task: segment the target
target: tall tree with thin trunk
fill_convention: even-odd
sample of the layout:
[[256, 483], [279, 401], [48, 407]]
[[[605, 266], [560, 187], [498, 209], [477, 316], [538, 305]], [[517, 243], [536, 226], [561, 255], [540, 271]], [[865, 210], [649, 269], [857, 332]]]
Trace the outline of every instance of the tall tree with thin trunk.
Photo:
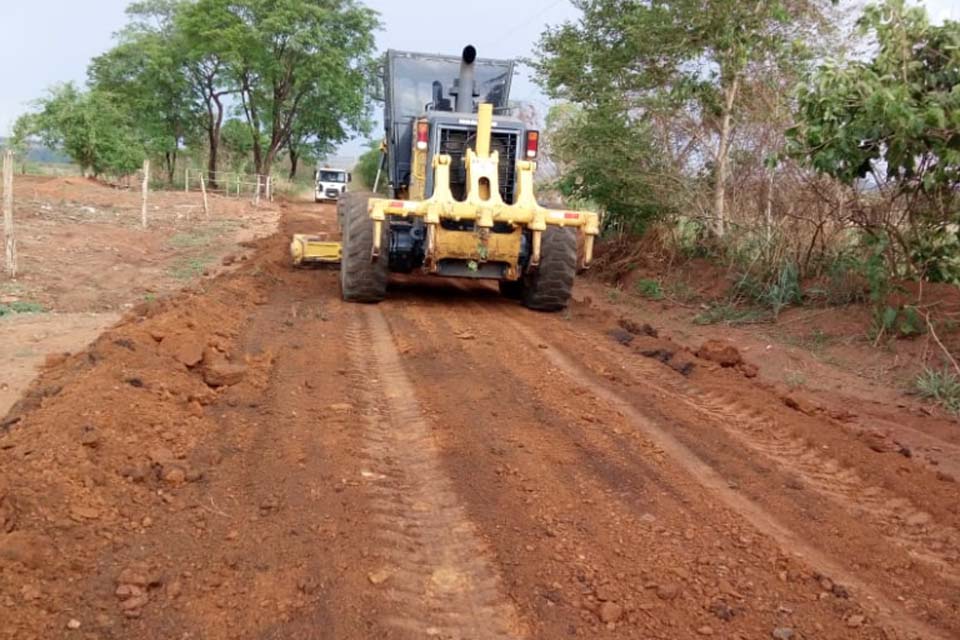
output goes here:
[[[311, 139], [322, 145], [342, 141], [350, 129], [361, 129], [367, 113], [366, 98], [374, 46], [373, 31], [379, 26], [376, 13], [353, 0], [199, 0], [184, 12], [184, 29], [210, 61], [216, 61], [216, 79], [228, 78], [250, 131], [255, 169], [258, 174], [268, 175], [277, 156], [293, 142], [298, 144]], [[212, 103], [219, 106], [212, 81], [209, 92]], [[314, 126], [314, 121], [326, 122], [332, 120], [337, 127]]]
[[712, 232], [722, 237], [728, 228], [727, 187], [731, 153], [738, 126], [743, 88], [758, 70], [796, 62], [810, 53], [801, 42], [827, 25], [824, 14], [834, 3], [830, 0], [680, 0], [668, 2], [642, 2], [638, 0], [575, 0], [574, 4], [582, 11], [582, 18], [548, 30], [539, 42], [543, 55], [533, 63], [542, 84], [552, 96], [574, 102], [591, 111], [613, 113], [633, 121], [667, 118], [683, 133], [671, 143], [685, 149], [687, 162], [699, 164], [696, 172], [708, 176], [713, 193]]

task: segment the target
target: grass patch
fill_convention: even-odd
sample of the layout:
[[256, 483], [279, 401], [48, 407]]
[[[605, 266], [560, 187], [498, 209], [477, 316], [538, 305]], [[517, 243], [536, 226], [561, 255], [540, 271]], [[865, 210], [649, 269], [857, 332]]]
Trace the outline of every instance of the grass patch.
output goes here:
[[938, 403], [945, 409], [954, 414], [960, 414], [960, 378], [954, 372], [949, 369], [936, 370], [928, 367], [918, 376], [915, 382], [915, 387], [920, 396]]
[[190, 280], [201, 276], [214, 259], [210, 256], [200, 256], [202, 257], [185, 258], [174, 263], [170, 269], [170, 274], [173, 278], [183, 281]]
[[698, 293], [688, 282], [682, 281], [672, 283], [668, 287], [668, 293], [671, 298], [682, 303], [689, 303], [695, 301], [698, 297]]
[[26, 301], [18, 301], [10, 303], [0, 304], [0, 317], [3, 317], [18, 314], [31, 314], [42, 313], [47, 310], [39, 303]]
[[789, 389], [795, 390], [806, 385], [807, 379], [805, 375], [799, 372], [794, 371], [786, 374], [785, 378], [785, 382]]
[[170, 237], [167, 244], [177, 249], [186, 249], [191, 248], [204, 247], [210, 244], [213, 238], [213, 233], [205, 230], [204, 231], [180, 232]]
[[658, 301], [664, 299], [664, 293], [659, 281], [650, 279], [641, 279], [636, 281], [635, 286], [636, 292], [645, 298]]
[[750, 308], [741, 308], [729, 303], [722, 303], [711, 306], [694, 317], [693, 322], [698, 325], [726, 324], [732, 326], [764, 323], [770, 320], [769, 314], [761, 310]]

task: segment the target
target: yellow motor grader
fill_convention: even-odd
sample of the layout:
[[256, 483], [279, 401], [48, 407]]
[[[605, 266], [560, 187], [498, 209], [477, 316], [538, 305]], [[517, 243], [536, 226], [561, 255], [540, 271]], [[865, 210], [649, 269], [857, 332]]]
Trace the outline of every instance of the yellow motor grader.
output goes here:
[[338, 200], [338, 219], [342, 235], [341, 245], [294, 237], [294, 258], [306, 261], [312, 255], [338, 256], [340, 263], [342, 297], [348, 301], [376, 303], [386, 297], [389, 272], [422, 273], [438, 276], [497, 280], [502, 294], [520, 300], [530, 309], [556, 311], [567, 307], [576, 273], [590, 263], [600, 222], [597, 213], [547, 208], [538, 205], [533, 188], [540, 134], [509, 114], [508, 96], [515, 63], [509, 61], [477, 59], [474, 47], [468, 45], [459, 58], [390, 51], [386, 55], [384, 117], [386, 138], [377, 183], [385, 173], [391, 198], [349, 191]]

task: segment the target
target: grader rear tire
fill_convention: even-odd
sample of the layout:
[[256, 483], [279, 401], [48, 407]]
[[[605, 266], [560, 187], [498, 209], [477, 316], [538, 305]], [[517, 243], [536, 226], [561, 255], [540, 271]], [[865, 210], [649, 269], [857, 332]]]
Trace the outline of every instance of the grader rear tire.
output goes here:
[[550, 226], [543, 232], [541, 246], [541, 258], [539, 267], [526, 275], [523, 290], [523, 304], [533, 310], [553, 312], [565, 309], [571, 296], [577, 267], [577, 237], [575, 229]]
[[388, 279], [388, 265], [389, 237], [388, 226], [385, 222], [382, 226], [381, 243], [381, 254], [375, 262], [371, 258], [374, 234], [374, 223], [367, 212], [367, 201], [372, 194], [359, 192], [344, 194], [338, 202], [338, 217], [340, 221], [342, 234], [342, 253], [340, 270], [341, 278], [341, 294], [344, 301], [367, 303], [375, 303], [385, 299]]

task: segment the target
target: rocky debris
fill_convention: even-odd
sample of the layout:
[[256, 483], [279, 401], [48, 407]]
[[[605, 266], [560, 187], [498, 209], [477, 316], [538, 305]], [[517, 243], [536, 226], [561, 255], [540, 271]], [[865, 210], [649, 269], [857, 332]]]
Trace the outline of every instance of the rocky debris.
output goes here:
[[652, 349], [646, 349], [638, 351], [642, 356], [649, 358], [658, 360], [663, 363], [667, 363], [674, 357], [674, 352], [670, 350], [661, 348], [656, 348]]
[[853, 628], [858, 628], [864, 624], [865, 620], [865, 616], [859, 614], [855, 614], [847, 618], [846, 622], [848, 627]]
[[614, 328], [607, 331], [607, 335], [620, 344], [626, 346], [630, 345], [634, 339], [634, 334], [621, 328]]
[[207, 385], [214, 387], [223, 387], [235, 385], [242, 381], [246, 375], [248, 369], [245, 365], [233, 363], [223, 359], [218, 359], [212, 362], [204, 362], [203, 378]]
[[685, 377], [689, 376], [693, 371], [695, 367], [695, 363], [690, 360], [676, 359], [676, 358], [669, 363], [670, 367]]
[[711, 636], [715, 634], [713, 628], [707, 625], [705, 625], [698, 628], [697, 631], [698, 635]]
[[43, 565], [46, 559], [46, 551], [49, 547], [49, 542], [40, 536], [22, 531], [13, 531], [0, 536], [0, 566], [4, 566], [10, 563], [20, 563], [28, 568], [33, 569]]
[[76, 619], [71, 619], [67, 622], [66, 627], [71, 630], [77, 630], [81, 628], [81, 622]]
[[809, 404], [805, 401], [793, 395], [784, 395], [781, 399], [785, 406], [795, 411], [809, 415], [813, 415], [815, 411], [814, 407]]
[[9, 490], [5, 485], [0, 482], [0, 533], [10, 533], [16, 528], [16, 508], [14, 504], [14, 499]]
[[619, 621], [623, 614], [623, 607], [620, 605], [613, 602], [604, 602], [599, 606], [598, 614], [601, 621], [607, 624]]
[[939, 470], [936, 473], [936, 477], [938, 481], [949, 483], [955, 483], [956, 479], [951, 475], [943, 471]]
[[353, 410], [353, 405], [348, 403], [335, 403], [328, 406], [328, 410], [332, 412], [348, 412]]
[[771, 635], [774, 640], [792, 640], [795, 636], [795, 632], [792, 628], [786, 627], [778, 627], [772, 631]]
[[93, 506], [77, 505], [70, 506], [70, 517], [77, 522], [82, 522], [88, 520], [96, 520], [100, 518], [101, 514], [99, 509]]
[[750, 363], [744, 362], [740, 364], [739, 369], [744, 376], [749, 379], [756, 378], [759, 374], [759, 367]]
[[80, 436], [80, 444], [83, 446], [94, 449], [98, 448], [100, 444], [100, 437], [96, 428], [88, 425], [83, 427]]
[[667, 584], [665, 585], [658, 585], [656, 588], [656, 596], [662, 600], [670, 601], [676, 599], [682, 589], [676, 584]]
[[875, 430], [863, 432], [862, 437], [864, 441], [871, 450], [878, 453], [890, 453], [898, 451], [898, 447], [889, 435]]
[[151, 463], [161, 466], [173, 463], [176, 459], [175, 455], [169, 448], [162, 446], [157, 446], [148, 451], [147, 456]]
[[721, 340], [708, 340], [701, 345], [696, 354], [699, 358], [716, 363], [723, 367], [734, 367], [743, 363], [743, 359], [737, 348], [731, 343]]
[[736, 616], [736, 610], [730, 607], [728, 603], [725, 600], [719, 599], [711, 603], [708, 609], [714, 616], [724, 621], [730, 621]]
[[182, 467], [174, 465], [171, 465], [163, 467], [161, 477], [164, 482], [173, 486], [179, 486], [184, 484], [187, 480], [187, 472]]
[[140, 617], [142, 609], [150, 600], [149, 591], [161, 587], [164, 582], [160, 573], [146, 565], [136, 564], [122, 570], [116, 579], [117, 588], [115, 594], [119, 601], [119, 608], [126, 617], [135, 618]]
[[618, 320], [619, 327], [633, 335], [643, 335], [656, 338], [659, 337], [658, 331], [653, 327], [646, 323], [638, 323], [628, 318], [622, 317]]
[[202, 362], [204, 355], [205, 343], [197, 335], [181, 333], [163, 336], [160, 345], [160, 353], [171, 356], [186, 367], [194, 367]]
[[368, 579], [370, 583], [376, 585], [380, 585], [386, 582], [393, 575], [389, 571], [385, 569], [380, 570], [375, 572], [368, 573]]

